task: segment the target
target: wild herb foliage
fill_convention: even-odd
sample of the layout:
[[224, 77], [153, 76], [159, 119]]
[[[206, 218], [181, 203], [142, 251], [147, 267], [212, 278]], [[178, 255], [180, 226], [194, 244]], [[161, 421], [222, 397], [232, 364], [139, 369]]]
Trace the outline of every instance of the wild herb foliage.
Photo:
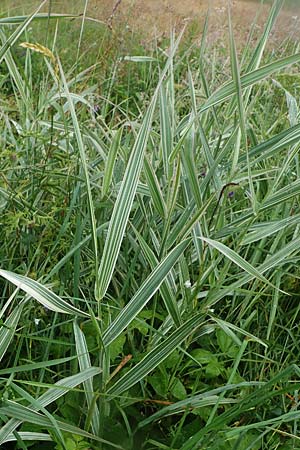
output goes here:
[[[0, 376], [2, 400], [0, 406], [0, 442], [3, 448], [88, 449], [210, 449], [297, 449], [299, 369], [297, 365], [299, 305], [299, 142], [300, 130], [298, 108], [299, 78], [295, 69], [300, 60], [300, 53], [285, 50], [276, 58], [266, 50], [267, 40], [283, 2], [275, 1], [263, 33], [255, 48], [249, 46], [238, 56], [229, 14], [230, 65], [222, 57], [211, 60], [211, 48], [206, 41], [206, 25], [200, 46], [185, 48], [183, 31], [179, 36], [171, 35], [167, 48], [158, 45], [146, 55], [119, 54], [106, 85], [91, 84], [90, 71], [74, 68], [66, 74], [55, 46], [25, 44], [24, 55], [18, 50], [29, 23], [42, 18], [38, 10], [27, 18], [14, 18], [15, 30], [0, 30], [1, 84], [5, 87], [1, 100], [1, 146], [0, 171], [1, 247]], [[129, 72], [128, 91], [120, 91]], [[130, 96], [137, 88], [144, 95]], [[38, 66], [39, 86], [34, 82]]]

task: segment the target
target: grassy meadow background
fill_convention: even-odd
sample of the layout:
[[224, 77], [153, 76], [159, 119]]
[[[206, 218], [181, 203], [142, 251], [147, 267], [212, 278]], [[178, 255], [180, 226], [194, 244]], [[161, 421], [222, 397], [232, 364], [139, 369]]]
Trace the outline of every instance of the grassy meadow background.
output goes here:
[[[201, 20], [177, 20], [174, 28], [158, 28], [154, 34], [132, 25], [131, 13], [138, 13], [133, 2], [127, 16], [118, 2], [99, 13], [96, 2], [33, 2], [29, 4], [5, 0], [0, 8], [0, 128], [0, 360], [0, 449], [90, 450], [94, 449], [251, 450], [300, 450], [298, 393], [300, 385], [299, 348], [300, 170], [299, 161], [300, 139], [299, 108], [300, 82], [296, 11], [280, 0], [254, 6], [258, 17], [245, 15], [243, 26], [237, 24], [237, 10], [242, 2], [206, 16], [204, 5]], [[227, 22], [219, 34], [219, 19]], [[294, 23], [287, 31], [282, 24]]]

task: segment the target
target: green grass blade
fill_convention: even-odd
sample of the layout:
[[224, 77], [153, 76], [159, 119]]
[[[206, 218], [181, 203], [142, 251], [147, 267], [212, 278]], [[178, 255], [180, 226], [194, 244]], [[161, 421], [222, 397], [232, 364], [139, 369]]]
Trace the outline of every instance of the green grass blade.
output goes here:
[[[269, 76], [273, 73], [289, 66], [290, 65], [298, 63], [300, 60], [300, 53], [280, 59], [274, 62], [244, 75], [240, 77], [241, 85], [241, 89], [251, 86], [261, 81]], [[227, 99], [234, 95], [236, 91], [234, 81], [230, 81], [224, 85], [216, 91], [211, 96], [204, 104], [200, 109], [198, 113], [201, 113], [213, 106], [225, 101]]]
[[151, 128], [153, 116], [160, 87], [171, 63], [172, 59], [181, 39], [182, 33], [181, 33], [165, 66], [150, 104], [146, 112], [131, 153], [113, 211], [98, 272], [98, 279], [95, 293], [98, 300], [104, 297], [112, 277], [127, 224], [128, 219], [135, 195], [142, 166], [143, 159]]
[[191, 318], [182, 325], [166, 339], [162, 343], [158, 345], [150, 352], [136, 365], [113, 385], [107, 392], [107, 394], [114, 395], [119, 395], [126, 391], [135, 384], [142, 380], [143, 378], [163, 361], [164, 361], [173, 350], [203, 324], [205, 316], [202, 313]]
[[[9, 417], [15, 418], [20, 421], [24, 422], [28, 422], [42, 427], [48, 429], [54, 429], [54, 425], [52, 421], [46, 416], [39, 413], [29, 408], [15, 402], [7, 400], [0, 407], [0, 413], [1, 413]], [[121, 449], [123, 448], [106, 440], [102, 439], [79, 428], [68, 423], [57, 420], [56, 419], [56, 423], [60, 430], [72, 434], [78, 435], [87, 438], [91, 439], [117, 449]]]
[[275, 206], [278, 204], [283, 204], [288, 201], [292, 199], [294, 197], [299, 195], [300, 193], [300, 180], [297, 180], [282, 188], [273, 194], [269, 196], [266, 197], [266, 198], [260, 207], [260, 210], [263, 211], [270, 208]]
[[[287, 383], [293, 376], [299, 377], [299, 369], [297, 365], [293, 365], [282, 371], [278, 371], [276, 375], [270, 380], [262, 384], [262, 386], [247, 395], [245, 399], [243, 399], [238, 403], [223, 413], [218, 417], [214, 419], [214, 421], [197, 432], [188, 440], [185, 443], [181, 448], [181, 450], [193, 450], [203, 443], [202, 439], [204, 438], [205, 434], [211, 431], [215, 432], [215, 430], [223, 429], [236, 418], [240, 418], [241, 413], [248, 411], [252, 408], [256, 409], [257, 407], [262, 405], [269, 401], [274, 397], [283, 395], [283, 393], [277, 391], [274, 386], [286, 379]], [[233, 430], [236, 434], [244, 426], [238, 427]], [[277, 417], [273, 417], [268, 424], [271, 424], [272, 419], [277, 424]], [[257, 424], [253, 422], [253, 427], [256, 428]], [[293, 411], [298, 415], [299, 411]], [[288, 392], [287, 388], [284, 392]]]
[[155, 102], [153, 99], [146, 114], [134, 145], [118, 195], [110, 222], [107, 236], [98, 272], [98, 280], [95, 293], [98, 300], [102, 299], [105, 295], [106, 291], [111, 280], [121, 245], [130, 212], [136, 191], [139, 177], [142, 166], [143, 157], [150, 131], [155, 106]]
[[246, 431], [253, 429], [257, 430], [257, 429], [265, 427], [270, 426], [274, 427], [280, 424], [284, 424], [293, 421], [299, 421], [300, 417], [300, 411], [290, 411], [290, 412], [283, 414], [278, 417], [253, 423], [251, 424], [238, 427], [236, 430], [231, 430], [228, 432], [228, 436], [234, 436], [243, 432]]
[[156, 210], [160, 215], [163, 218], [167, 217], [166, 216], [166, 207], [161, 190], [159, 184], [159, 183], [153, 168], [152, 167], [146, 156], [145, 155], [144, 162], [144, 169], [147, 182], [151, 196], [153, 204]]
[[44, 0], [33, 14], [29, 16], [25, 16], [25, 19], [20, 25], [10, 36], [2, 46], [0, 49], [0, 64], [8, 49], [14, 45], [14, 44], [19, 38], [32, 21], [36, 16], [41, 8], [46, 4], [47, 0]]
[[[287, 148], [292, 145], [299, 143], [300, 133], [300, 125], [296, 125], [285, 130], [281, 132], [269, 139], [256, 146], [249, 150], [249, 159], [256, 158], [251, 161], [251, 166], [272, 157], [276, 157], [280, 151]], [[241, 155], [238, 161], [239, 165], [246, 160], [246, 155]]]
[[178, 260], [188, 245], [190, 241], [188, 240], [182, 242], [169, 253], [155, 268], [138, 290], [134, 296], [118, 315], [105, 332], [103, 336], [103, 344], [106, 346], [113, 342], [134, 319], [152, 297], [159, 288], [171, 269]]
[[285, 218], [281, 220], [262, 223], [255, 227], [255, 229], [246, 234], [242, 242], [242, 245], [247, 245], [259, 241], [280, 231], [284, 229], [293, 225], [299, 224], [300, 220], [300, 216], [298, 213], [297, 215]]
[[[84, 382], [91, 377], [95, 376], [99, 374], [99, 368], [93, 367], [85, 371], [69, 377], [63, 379], [54, 384], [50, 389], [42, 395], [35, 401], [43, 407], [45, 407], [54, 402], [58, 399], [64, 395], [70, 390], [80, 384]], [[0, 430], [0, 445], [7, 441], [7, 437], [24, 421], [15, 417], [7, 422]], [[31, 405], [34, 411], [36, 407], [33, 405]]]
[[[66, 19], [64, 18], [74, 19], [80, 17], [80, 15], [67, 14], [63, 14], [51, 13], [52, 14], [44, 13], [35, 13], [35, 14], [32, 20], [36, 21], [37, 20], [41, 20], [56, 19]], [[28, 18], [28, 16], [15, 16], [11, 17], [8, 17], [0, 18], [0, 25], [8, 25], [23, 24]]]
[[5, 354], [11, 342], [14, 337], [17, 325], [20, 319], [21, 314], [23, 309], [23, 303], [15, 308], [5, 321], [0, 327], [0, 362]]
[[2, 376], [3, 375], [12, 374], [30, 371], [48, 367], [56, 366], [60, 364], [64, 364], [77, 358], [77, 356], [72, 356], [68, 357], [62, 358], [52, 360], [35, 363], [26, 364], [18, 366], [0, 370], [0, 375]]
[[171, 150], [173, 146], [173, 140], [171, 124], [169, 114], [165, 87], [162, 83], [160, 91], [160, 112], [161, 134], [161, 139], [162, 153], [163, 159], [164, 173], [167, 179], [169, 179], [169, 157], [171, 153]]
[[[279, 267], [292, 255], [298, 253], [300, 248], [300, 238], [296, 238], [284, 246], [273, 255], [267, 257], [263, 263], [259, 266], [255, 269], [261, 274]], [[231, 294], [242, 286], [250, 281], [256, 277], [248, 273], [243, 276], [239, 277], [239, 279], [227, 287], [223, 289], [216, 293], [213, 293], [211, 297], [209, 298], [208, 303], [211, 307], [213, 305], [229, 294]]]
[[[165, 304], [167, 310], [173, 321], [176, 326], [180, 326], [181, 322], [182, 322], [179, 310], [172, 287], [168, 280], [167, 276], [165, 280], [160, 287], [160, 292]], [[159, 262], [151, 248], [148, 245], [141, 235], [135, 228], [134, 231], [137, 236], [140, 245], [144, 255], [150, 265], [152, 270], [156, 268]]]
[[[90, 234], [83, 239], [77, 244], [73, 246], [72, 247], [63, 257], [51, 270], [45, 279], [50, 279], [71, 259], [78, 250], [79, 250], [92, 239], [92, 235]], [[98, 235], [103, 232], [103, 230], [107, 228], [108, 226], [108, 222], [107, 222], [97, 227], [97, 235]]]
[[[76, 322], [74, 320], [73, 327], [74, 333], [76, 346], [76, 350], [80, 368], [80, 372], [90, 369], [91, 365], [89, 353], [87, 346], [85, 337], [83, 333]], [[94, 401], [94, 390], [93, 385], [92, 378], [88, 378], [83, 384], [86, 398], [89, 409], [93, 408], [93, 411], [91, 412], [92, 422], [92, 429], [94, 434], [98, 436], [99, 430], [99, 426], [100, 422], [99, 417], [99, 412], [97, 404]]]
[[[212, 317], [212, 320], [216, 322], [226, 333], [226, 334], [230, 335], [234, 342], [236, 340], [232, 333], [233, 333], [232, 330], [245, 336], [247, 340], [252, 340], [263, 346], [267, 349], [267, 344], [260, 339], [245, 330], [244, 330], [237, 326], [226, 321], [219, 319], [215, 317]], [[241, 345], [241, 342], [239, 342], [239, 345]]]
[[270, 11], [268, 18], [261, 37], [259, 40], [254, 52], [247, 66], [247, 73], [258, 68], [260, 64], [265, 48], [267, 44], [270, 33], [273, 27], [282, 7], [284, 3], [284, 0], [275, 0]]
[[214, 199], [214, 196], [211, 196], [203, 205], [201, 208], [197, 209], [193, 215], [189, 214], [187, 215], [190, 217], [183, 221], [181, 221], [182, 215], [178, 222], [179, 223], [174, 224], [167, 241], [167, 249], [171, 245], [173, 245], [176, 240], [180, 240], [188, 237], [188, 236], [193, 230], [196, 225], [207, 212], [208, 209]]
[[9, 281], [32, 297], [44, 306], [49, 309], [56, 312], [82, 316], [89, 317], [88, 314], [81, 311], [72, 305], [68, 303], [57, 295], [44, 286], [38, 282], [27, 277], [20, 275], [16, 274], [12, 272], [0, 269], [0, 275], [4, 278]]
[[[256, 213], [257, 207], [256, 197], [252, 178], [248, 148], [248, 143], [246, 127], [246, 109], [244, 105], [242, 88], [239, 65], [237, 55], [231, 20], [230, 7], [229, 5], [228, 10], [229, 31], [230, 45], [230, 51], [231, 69], [233, 80], [235, 86], [236, 92], [235, 99], [237, 103], [237, 107], [239, 118], [239, 122], [241, 133], [242, 142], [247, 158], [247, 162], [248, 180], [250, 189], [251, 197], [251, 201], [254, 213]], [[238, 145], [237, 152], [238, 154], [240, 145]], [[236, 155], [235, 157], [237, 160], [238, 158]]]
[[[221, 394], [232, 390], [254, 386], [260, 386], [264, 383], [258, 382], [242, 382], [235, 384], [231, 384], [207, 391], [207, 392], [192, 396], [180, 401], [174, 403], [168, 406], [164, 407], [160, 410], [140, 422], [138, 428], [142, 428], [147, 425], [162, 418], [173, 414], [177, 414], [183, 412], [188, 408], [200, 408], [205, 406], [205, 402], [207, 402], [207, 405], [214, 405], [219, 398], [218, 394]], [[235, 403], [236, 401], [229, 399], [229, 403]]]
[[[18, 92], [22, 100], [23, 106], [24, 107], [28, 110], [31, 105], [31, 99], [26, 95], [25, 88], [25, 83], [14, 60], [11, 52], [9, 48], [5, 53], [4, 57], [9, 73], [15, 84]], [[6, 37], [2, 30], [0, 28], [0, 36], [2, 44], [2, 45], [6, 42]]]
[[276, 289], [276, 287], [271, 283], [262, 275], [260, 271], [255, 268], [248, 262], [233, 250], [226, 246], [220, 242], [207, 238], [201, 237], [200, 239], [207, 243], [220, 252], [225, 256], [232, 261], [250, 275], [258, 279], [264, 283]]
[[106, 163], [103, 180], [102, 192], [102, 196], [105, 197], [107, 194], [109, 190], [111, 183], [113, 174], [113, 170], [118, 151], [119, 149], [122, 136], [122, 128], [120, 128], [113, 137], [112, 139], [111, 146], [109, 150], [108, 157]]
[[85, 184], [87, 192], [89, 215], [90, 215], [91, 229], [92, 239], [94, 251], [94, 258], [95, 272], [98, 268], [98, 254], [97, 235], [97, 231], [95, 214], [89, 173], [87, 161], [87, 157], [83, 140], [80, 127], [76, 113], [73, 101], [70, 94], [68, 84], [65, 77], [60, 61], [58, 59], [58, 64], [59, 68], [65, 95], [68, 101], [69, 110], [71, 114], [74, 130], [79, 151], [83, 170], [84, 174]]
[[[18, 436], [20, 437], [22, 441], [44, 441], [42, 442], [51, 441], [53, 440], [49, 434], [33, 432], [18, 432]], [[7, 437], [6, 442], [10, 442], [18, 440], [14, 434], [11, 434]]]

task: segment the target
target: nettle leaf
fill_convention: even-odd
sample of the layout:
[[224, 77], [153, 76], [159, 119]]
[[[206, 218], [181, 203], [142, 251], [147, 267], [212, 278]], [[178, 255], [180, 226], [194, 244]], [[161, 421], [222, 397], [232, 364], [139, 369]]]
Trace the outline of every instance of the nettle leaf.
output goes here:
[[165, 373], [161, 372], [162, 373], [156, 373], [155, 375], [151, 376], [150, 376], [146, 379], [153, 388], [157, 395], [164, 398], [167, 396], [168, 390], [168, 378]]
[[218, 362], [212, 362], [207, 365], [205, 369], [205, 374], [207, 378], [215, 378], [221, 375], [223, 371], [224, 367], [223, 364], [217, 361]]
[[110, 357], [111, 361], [114, 361], [118, 355], [119, 355], [122, 353], [124, 345], [126, 341], [126, 337], [125, 334], [121, 334], [111, 343], [109, 347], [110, 351]]
[[218, 360], [216, 356], [212, 353], [207, 350], [203, 349], [195, 349], [191, 351], [191, 356], [197, 361], [201, 364], [204, 364], [217, 363]]
[[175, 366], [179, 361], [179, 360], [181, 357], [178, 351], [176, 350], [175, 350], [166, 358], [163, 364], [165, 368], [171, 368]]
[[230, 336], [223, 331], [223, 330], [219, 328], [219, 329], [216, 330], [217, 341], [220, 348], [222, 352], [229, 356], [233, 358], [238, 354], [239, 349]]
[[132, 323], [131, 322], [130, 329], [135, 329], [139, 331], [142, 335], [146, 336], [148, 332], [149, 328], [149, 327], [146, 322], [141, 320], [135, 319]]
[[170, 390], [171, 394], [177, 399], [180, 400], [184, 400], [182, 399], [186, 398], [187, 394], [185, 387], [179, 378], [175, 378]]

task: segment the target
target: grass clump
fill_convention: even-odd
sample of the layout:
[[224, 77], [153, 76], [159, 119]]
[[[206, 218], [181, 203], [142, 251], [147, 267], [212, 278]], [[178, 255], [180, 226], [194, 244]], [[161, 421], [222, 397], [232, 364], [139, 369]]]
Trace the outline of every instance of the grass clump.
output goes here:
[[[1, 246], [0, 375], [2, 399], [0, 406], [0, 442], [5, 448], [86, 449], [210, 449], [297, 449], [299, 369], [297, 364], [299, 303], [299, 139], [298, 88], [295, 70], [300, 60], [297, 50], [274, 57], [265, 47], [283, 2], [275, 1], [264, 30], [255, 48], [249, 46], [238, 56], [229, 17], [229, 60], [212, 59], [205, 28], [200, 46], [185, 47], [183, 33], [170, 36], [167, 49], [163, 44], [148, 49], [148, 54], [118, 52], [111, 56], [110, 75], [96, 83], [94, 68], [80, 68], [80, 58], [66, 70], [56, 46], [60, 36], [48, 33], [48, 44], [28, 39], [28, 23], [40, 20], [39, 11], [0, 35], [3, 80], [0, 172]], [[24, 42], [21, 56], [16, 44]], [[34, 82], [38, 66], [39, 86]]]

